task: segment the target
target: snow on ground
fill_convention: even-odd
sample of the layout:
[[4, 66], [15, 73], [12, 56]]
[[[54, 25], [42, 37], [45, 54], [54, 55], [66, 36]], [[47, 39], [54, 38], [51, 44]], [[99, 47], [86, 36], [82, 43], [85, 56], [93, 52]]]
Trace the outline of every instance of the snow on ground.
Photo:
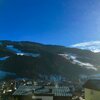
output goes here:
[[32, 53], [17, 53], [17, 55], [19, 55], [23, 56], [23, 55], [35, 57], [39, 57], [41, 55], [37, 53], [38, 54]]
[[40, 55], [41, 54], [35, 53], [27, 53], [23, 52], [20, 50], [16, 48], [12, 45], [7, 45], [6, 48], [14, 52], [18, 55], [23, 56], [23, 55], [35, 57], [39, 57]]
[[7, 45], [6, 48], [16, 53], [21, 53], [21, 50], [20, 50], [16, 48], [15, 49], [13, 45]]
[[10, 57], [8, 56], [4, 56], [6, 57], [0, 57], [0, 61], [6, 60], [6, 59]]
[[59, 55], [64, 57], [64, 58], [68, 60], [72, 60], [72, 61], [73, 64], [77, 64], [81, 66], [85, 66], [85, 68], [90, 69], [97, 71], [97, 68], [93, 67], [95, 66], [89, 63], [87, 63], [77, 60], [77, 56], [76, 55], [68, 54], [59, 54]]

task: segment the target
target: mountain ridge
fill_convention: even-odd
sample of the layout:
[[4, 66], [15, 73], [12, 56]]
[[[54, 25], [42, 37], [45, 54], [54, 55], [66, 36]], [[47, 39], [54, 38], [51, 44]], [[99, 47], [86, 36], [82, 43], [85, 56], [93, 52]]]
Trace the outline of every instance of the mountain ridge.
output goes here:
[[17, 42], [11, 41], [0, 41], [0, 58], [3, 59], [3, 57], [7, 57], [3, 60], [0, 60], [0, 70], [9, 72], [14, 73], [16, 73], [17, 76], [22, 77], [37, 78], [35, 77], [40, 78], [40, 75], [48, 75], [46, 76], [53, 75], [60, 75], [69, 79], [76, 79], [80, 77], [82, 75], [91, 75], [95, 74], [100, 73], [100, 53], [94, 53], [88, 50], [83, 50], [75, 48], [70, 48], [62, 46], [56, 45], [46, 45], [38, 43], [26, 41]]

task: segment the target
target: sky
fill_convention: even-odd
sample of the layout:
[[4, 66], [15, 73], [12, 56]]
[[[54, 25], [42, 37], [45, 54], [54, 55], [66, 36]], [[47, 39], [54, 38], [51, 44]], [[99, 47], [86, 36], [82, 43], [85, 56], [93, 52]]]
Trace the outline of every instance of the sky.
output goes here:
[[74, 44], [84, 42], [95, 41], [99, 41], [100, 39], [100, 0], [0, 0], [0, 40], [4, 40], [23, 41], [30, 41], [42, 43], [47, 44], [52, 44], [68, 46]]

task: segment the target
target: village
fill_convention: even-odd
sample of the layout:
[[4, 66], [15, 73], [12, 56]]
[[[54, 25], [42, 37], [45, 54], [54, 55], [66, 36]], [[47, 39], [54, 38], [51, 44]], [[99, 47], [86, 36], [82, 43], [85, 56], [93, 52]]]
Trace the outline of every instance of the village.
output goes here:
[[11, 80], [1, 81], [0, 84], [0, 100], [98, 100], [99, 97], [100, 99], [100, 79], [90, 79], [86, 81], [85, 81], [84, 85], [82, 82], [76, 82], [72, 83], [71, 81], [66, 81], [58, 83], [58, 82], [45, 81], [39, 80], [35, 81], [37, 80], [22, 79], [18, 79], [20, 80]]

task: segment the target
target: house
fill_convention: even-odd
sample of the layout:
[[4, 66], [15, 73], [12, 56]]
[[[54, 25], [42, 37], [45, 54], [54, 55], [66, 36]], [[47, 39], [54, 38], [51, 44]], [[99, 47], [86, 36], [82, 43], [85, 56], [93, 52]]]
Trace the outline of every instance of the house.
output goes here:
[[92, 80], [88, 80], [85, 84], [84, 86], [85, 88], [85, 100], [99, 100], [100, 98], [100, 79], [90, 79]]
[[12, 94], [14, 95], [8, 96], [10, 97], [6, 100], [71, 100], [72, 94], [71, 95], [70, 91], [68, 87], [58, 87], [50, 86], [52, 87], [48, 86], [21, 86]]

